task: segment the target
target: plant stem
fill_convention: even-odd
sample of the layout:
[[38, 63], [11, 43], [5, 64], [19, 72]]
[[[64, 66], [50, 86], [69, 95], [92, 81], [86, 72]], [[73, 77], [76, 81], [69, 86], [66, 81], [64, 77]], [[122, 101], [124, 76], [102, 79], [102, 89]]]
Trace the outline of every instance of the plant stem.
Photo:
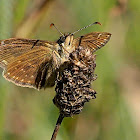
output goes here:
[[58, 133], [60, 126], [64, 118], [64, 115], [62, 114], [60, 114], [57, 121], [53, 134], [51, 140], [56, 140], [56, 137]]

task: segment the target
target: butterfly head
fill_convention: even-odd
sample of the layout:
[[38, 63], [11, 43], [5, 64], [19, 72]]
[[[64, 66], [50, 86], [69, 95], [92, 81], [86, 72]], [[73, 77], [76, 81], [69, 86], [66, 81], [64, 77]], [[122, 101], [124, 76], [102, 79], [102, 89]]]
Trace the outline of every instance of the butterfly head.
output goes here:
[[69, 33], [67, 34], [65, 34], [61, 36], [60, 37], [57, 41], [57, 42], [59, 45], [60, 46], [61, 46], [63, 50], [68, 52], [71, 53], [74, 49], [72, 45], [73, 39], [73, 35]]
[[58, 51], [61, 53], [65, 53], [63, 54], [68, 53], [69, 53], [73, 52], [75, 48], [72, 46], [73, 38], [73, 34], [69, 33], [67, 34], [63, 34], [52, 22], [50, 25], [51, 28], [52, 26], [56, 28], [56, 30], [63, 36], [59, 36], [61, 37], [57, 40], [57, 44], [58, 43], [60, 47]]

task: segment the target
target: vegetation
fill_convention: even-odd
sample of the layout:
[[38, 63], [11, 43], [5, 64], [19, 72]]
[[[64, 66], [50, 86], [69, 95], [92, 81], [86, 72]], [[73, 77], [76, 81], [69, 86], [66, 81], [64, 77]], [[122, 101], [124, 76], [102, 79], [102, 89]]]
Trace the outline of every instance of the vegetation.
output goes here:
[[[39, 39], [53, 41], [57, 40], [59, 37], [59, 33], [53, 28], [49, 28], [50, 23], [54, 23], [63, 32], [73, 32], [78, 29], [91, 23], [97, 21], [101, 22], [102, 26], [95, 25], [84, 30], [76, 34], [75, 37], [94, 31], [103, 31], [112, 33], [111, 39], [106, 46], [97, 52], [96, 71], [98, 79], [91, 84], [98, 94], [96, 99], [86, 104], [82, 113], [72, 118], [65, 118], [58, 135], [57, 140], [79, 140], [138, 140], [140, 137], [138, 131], [140, 127], [139, 111], [140, 101], [139, 103], [140, 83], [140, 48], [139, 46], [140, 42], [139, 35], [140, 29], [139, 25], [140, 21], [139, 15], [140, 11], [140, 2], [136, 0], [126, 1], [128, 0], [105, 0], [86, 0], [84, 1], [78, 0], [11, 0], [0, 0], [0, 39], [4, 39], [12, 37], [19, 37]], [[33, 89], [19, 87], [7, 81], [0, 75], [0, 140], [50, 140], [59, 113], [57, 108], [53, 104], [52, 100], [55, 95], [55, 92], [54, 88], [49, 88], [45, 90], [37, 91]]]

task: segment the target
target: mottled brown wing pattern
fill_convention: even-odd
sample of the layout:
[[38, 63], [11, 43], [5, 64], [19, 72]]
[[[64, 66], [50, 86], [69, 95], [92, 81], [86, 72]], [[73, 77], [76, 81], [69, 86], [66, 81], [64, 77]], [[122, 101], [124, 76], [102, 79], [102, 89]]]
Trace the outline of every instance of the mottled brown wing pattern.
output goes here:
[[94, 32], [87, 34], [78, 38], [74, 39], [73, 44], [76, 46], [82, 46], [87, 47], [92, 49], [93, 51], [94, 52], [103, 47], [109, 40], [111, 36], [111, 34], [106, 32]]
[[[45, 71], [45, 74], [48, 68], [48, 64], [52, 61], [53, 57], [53, 50], [51, 47], [51, 45], [55, 45], [55, 44], [44, 41], [40, 41], [40, 40], [35, 44], [36, 40], [22, 39], [9, 39], [7, 40], [2, 40], [0, 43], [1, 43], [0, 50], [0, 66], [4, 69], [3, 76], [8, 80], [16, 84], [21, 86], [28, 87], [36, 88], [40, 89], [45, 83], [42, 84], [39, 80], [43, 80]], [[44, 71], [40, 71], [42, 72], [38, 75], [38, 72], [40, 69], [44, 69]], [[50, 46], [47, 46], [47, 44], [50, 44]], [[33, 48], [32, 47], [33, 45], [36, 45]], [[44, 68], [39, 68], [42, 66]], [[37, 76], [41, 76], [39, 77], [37, 79]], [[44, 64], [45, 62], [45, 65], [41, 65]]]
[[11, 39], [1, 40], [0, 43], [0, 65], [4, 65], [5, 67], [5, 61], [3, 60], [6, 60], [8, 66], [9, 62], [11, 62], [11, 59], [14, 59], [23, 54], [31, 50], [34, 45], [37, 46], [33, 48], [34, 50], [39, 47], [40, 49], [46, 47], [50, 47], [45, 44], [50, 44], [50, 46], [55, 45], [51, 42], [47, 42], [47, 41], [40, 40], [36, 43], [37, 40], [33, 39], [29, 39], [15, 38], [9, 38]]

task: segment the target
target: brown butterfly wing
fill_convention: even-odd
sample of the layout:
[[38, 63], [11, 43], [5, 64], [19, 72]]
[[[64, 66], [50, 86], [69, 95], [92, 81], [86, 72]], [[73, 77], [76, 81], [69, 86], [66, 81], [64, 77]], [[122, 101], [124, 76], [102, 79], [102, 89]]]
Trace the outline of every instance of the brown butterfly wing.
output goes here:
[[[0, 41], [0, 66], [4, 69], [3, 76], [8, 80], [18, 85], [26, 87], [38, 88], [39, 89], [45, 85], [46, 75], [50, 67], [49, 67], [52, 62], [53, 58], [53, 49], [52, 49], [55, 44], [56, 43], [52, 43], [45, 41], [37, 40], [21, 39], [17, 39], [11, 38], [13, 39], [9, 39]], [[53, 66], [54, 68], [56, 67], [54, 66]]]
[[87, 34], [78, 38], [74, 39], [73, 44], [73, 45], [78, 46], [82, 46], [87, 47], [92, 49], [93, 51], [94, 52], [103, 47], [109, 40], [111, 36], [111, 34], [106, 32], [93, 32], [88, 34]]

